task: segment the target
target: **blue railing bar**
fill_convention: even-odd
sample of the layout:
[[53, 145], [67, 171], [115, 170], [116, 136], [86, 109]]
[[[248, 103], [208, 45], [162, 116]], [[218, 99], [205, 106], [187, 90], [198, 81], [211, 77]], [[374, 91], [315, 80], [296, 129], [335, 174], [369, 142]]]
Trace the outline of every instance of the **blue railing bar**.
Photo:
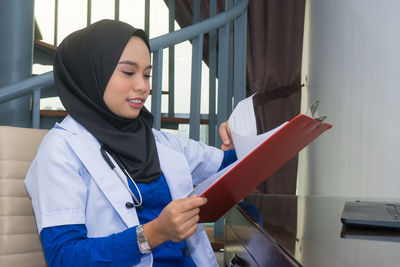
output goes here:
[[[234, 41], [234, 20], [233, 20], [229, 22], [229, 46], [228, 67], [228, 77], [227, 98], [226, 97], [227, 104], [227, 114], [231, 114], [232, 112], [233, 100], [233, 64], [233, 57], [234, 45], [233, 47]], [[226, 0], [226, 9], [230, 9], [233, 5], [233, 0]]]
[[194, 0], [193, 3], [193, 24], [200, 22], [200, 0]]
[[150, 42], [151, 48], [153, 52], [161, 48], [169, 47], [169, 46], [183, 42], [190, 39], [193, 39], [197, 36], [208, 32], [212, 29], [218, 28], [227, 23], [227, 21], [232, 20], [238, 16], [247, 8], [248, 0], [243, 0], [231, 9], [223, 12], [214, 17], [207, 20], [202, 21], [194, 25], [189, 26], [174, 32], [171, 34], [161, 36], [153, 38]]
[[0, 104], [11, 100], [15, 98], [23, 96], [31, 93], [36, 88], [41, 87], [45, 87], [54, 85], [53, 73], [52, 71], [33, 77], [31, 77], [11, 85], [6, 86], [0, 89]]
[[155, 51], [153, 55], [153, 71], [152, 86], [151, 107], [151, 111], [154, 117], [154, 122], [153, 127], [158, 130], [161, 128], [161, 104], [162, 77], [163, 55], [163, 51], [164, 50], [160, 49], [156, 51]]
[[[169, 73], [168, 81], [169, 85], [168, 90], [169, 94], [168, 95], [168, 110], [169, 116], [173, 116], [175, 111], [174, 107], [175, 107], [174, 101], [175, 89], [175, 48], [176, 47], [173, 46], [169, 47], [169, 65], [168, 69]], [[170, 33], [174, 31], [175, 29], [175, 0], [169, 0], [168, 4], [169, 10], [169, 31]]]
[[216, 1], [218, 0], [210, 0], [209, 3], [209, 18], [215, 17], [217, 14], [217, 3]]
[[54, 84], [54, 82], [52, 85], [44, 87], [41, 90], [41, 98], [56, 97], [58, 97], [58, 93], [56, 88]]
[[[149, 27], [150, 29], [150, 0], [145, 0], [145, 14], [144, 29], [148, 36], [150, 36]], [[157, 50], [159, 49], [156, 49], [153, 51]]]
[[[230, 62], [230, 28], [231, 23], [229, 22], [219, 29], [219, 44], [218, 67], [218, 75], [219, 79], [218, 90], [218, 111], [217, 124], [218, 126], [227, 119], [228, 115], [229, 97], [228, 89], [229, 90], [230, 68], [229, 64]], [[214, 238], [224, 238], [224, 216], [214, 224]], [[217, 138], [217, 147], [220, 147], [222, 143], [221, 138]], [[228, 0], [227, 0], [225, 8], [228, 10], [229, 6]]]
[[245, 12], [242, 14], [243, 18], [243, 34], [244, 38], [241, 38], [243, 43], [243, 51], [242, 64], [243, 68], [242, 73], [242, 93], [243, 95], [241, 99], [240, 100], [245, 98], [246, 97], [247, 81], [247, 67], [246, 69], [247, 63], [247, 30], [248, 12], [246, 9]]
[[114, 18], [115, 20], [119, 20], [120, 3], [120, 1], [119, 0], [115, 0], [115, 4], [114, 7], [115, 5], [114, 12], [115, 10], [114, 14]]
[[[224, 26], [220, 28], [219, 33], [219, 42], [218, 65], [218, 107], [217, 126], [219, 126], [222, 122], [226, 121], [228, 117], [227, 108], [227, 103], [226, 98], [227, 100], [228, 82], [228, 73], [229, 67], [228, 69], [229, 45], [229, 24], [225, 24]], [[217, 147], [220, 147], [222, 143], [219, 137], [217, 140]]]
[[[216, 52], [217, 34], [217, 30], [213, 30], [208, 33], [209, 39], [209, 117], [208, 134], [209, 138], [208, 139], [209, 143], [208, 144], [215, 147], [216, 139], [216, 125], [217, 121], [216, 116]], [[214, 17], [217, 13], [217, 5], [216, 0], [210, 0], [209, 5], [209, 18]]]
[[[189, 134], [189, 138], [195, 140], [199, 140], [200, 136], [200, 117], [201, 95], [201, 71], [202, 57], [203, 35], [200, 35], [192, 40], [192, 69], [191, 78], [190, 115]], [[192, 24], [197, 24], [200, 20], [200, 0], [193, 0], [193, 20]], [[199, 42], [201, 38], [201, 44]]]
[[[220, 95], [221, 86], [218, 89], [218, 125], [220, 125], [222, 121], [221, 120], [225, 121], [224, 117], [228, 117], [232, 110], [232, 70], [233, 66], [232, 61], [233, 61], [232, 56], [233, 49], [232, 42], [233, 38], [232, 37], [233, 32], [232, 21], [229, 21], [226, 25], [228, 29], [221, 35], [220, 31], [220, 40], [219, 44], [224, 43], [222, 49], [226, 49], [227, 59], [222, 61], [218, 60], [218, 66], [222, 64], [228, 64], [224, 68], [227, 73], [224, 73], [224, 79], [227, 79], [227, 81], [222, 81], [223, 91]], [[224, 217], [223, 217], [214, 223], [214, 238], [224, 238]], [[225, 0], [225, 10], [229, 10], [233, 4], [233, 0]], [[218, 75], [221, 83], [220, 69], [218, 68]], [[222, 142], [220, 137], [218, 140], [218, 148]], [[226, 46], [224, 38], [228, 39], [228, 43]], [[222, 113], [219, 108], [221, 105]], [[221, 48], [219, 51], [221, 54]]]
[[246, 66], [245, 62], [246, 54], [245, 46], [247, 42], [247, 39], [243, 37], [245, 33], [247, 19], [244, 13], [238, 17], [236, 21], [236, 27], [235, 42], [234, 60], [235, 58], [234, 67], [234, 108], [238, 103], [238, 102], [245, 98], [246, 89], [245, 88], [246, 70]]
[[[203, 38], [202, 34], [192, 39], [192, 69], [191, 78], [190, 115], [189, 134], [189, 138], [196, 140], [200, 140], [200, 118], [201, 96], [201, 72], [202, 56]], [[192, 24], [200, 23], [200, 0], [193, 0], [193, 19]]]
[[34, 128], [38, 129], [40, 126], [40, 104], [41, 92], [41, 88], [37, 88], [33, 90], [32, 110], [32, 128]]
[[53, 41], [55, 46], [57, 46], [57, 43], [58, 39], [57, 41], [58, 29], [58, 2], [60, 1], [56, 0], [55, 1], [55, 6], [54, 23], [54, 41]]
[[87, 0], [87, 25], [88, 27], [91, 23], [91, 16], [92, 6], [92, 2], [91, 0]]
[[203, 35], [199, 35], [199, 36], [195, 38], [192, 42], [192, 65], [191, 84], [190, 107], [190, 117], [189, 138], [195, 140], [199, 140], [200, 134], [200, 117], [201, 95], [201, 86], [202, 66], [203, 44]]

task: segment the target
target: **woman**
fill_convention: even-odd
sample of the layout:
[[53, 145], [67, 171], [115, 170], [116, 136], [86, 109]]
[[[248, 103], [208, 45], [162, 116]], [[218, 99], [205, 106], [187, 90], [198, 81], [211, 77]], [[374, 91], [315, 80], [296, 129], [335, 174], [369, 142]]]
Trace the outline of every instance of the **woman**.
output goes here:
[[[46, 135], [30, 168], [25, 181], [28, 192], [31, 198], [46, 259], [50, 266], [88, 266], [92, 265], [139, 266], [218, 266], [203, 227], [197, 224], [199, 208], [206, 203], [206, 199], [199, 197], [186, 198], [187, 193], [197, 184], [236, 159], [234, 151], [225, 152], [191, 140], [186, 140], [152, 129], [153, 118], [143, 105], [150, 91], [149, 81], [151, 69], [148, 38], [144, 32], [121, 22], [103, 20], [68, 36], [58, 47], [54, 69], [54, 77], [60, 98], [69, 115]], [[225, 149], [230, 146], [228, 128], [221, 127], [220, 132], [223, 139], [228, 139]]]

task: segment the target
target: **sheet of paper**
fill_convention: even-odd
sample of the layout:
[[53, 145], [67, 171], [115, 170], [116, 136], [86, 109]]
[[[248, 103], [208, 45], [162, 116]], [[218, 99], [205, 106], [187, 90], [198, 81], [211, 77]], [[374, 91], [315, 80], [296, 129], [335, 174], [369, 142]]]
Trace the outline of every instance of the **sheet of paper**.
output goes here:
[[288, 122], [286, 122], [272, 130], [260, 135], [257, 135], [257, 130], [253, 104], [253, 96], [251, 96], [238, 103], [238, 104], [232, 113], [229, 119], [229, 124], [238, 160], [210, 177], [194, 188], [192, 192], [188, 196], [196, 195], [199, 196], [215, 183], [244, 158], [262, 143]]
[[282, 127], [285, 123], [261, 135], [257, 135], [257, 129], [253, 105], [253, 95], [238, 103], [238, 104], [232, 113], [229, 119], [229, 127], [231, 131], [232, 137], [237, 155], [239, 160], [241, 160], [245, 157], [258, 146], [267, 139], [271, 136]]
[[208, 178], [200, 184], [193, 189], [192, 192], [190, 192], [188, 196], [196, 195], [199, 196], [204, 192], [211, 186], [216, 182], [238, 163], [239, 162], [238, 160], [236, 161], [225, 168], [216, 173]]

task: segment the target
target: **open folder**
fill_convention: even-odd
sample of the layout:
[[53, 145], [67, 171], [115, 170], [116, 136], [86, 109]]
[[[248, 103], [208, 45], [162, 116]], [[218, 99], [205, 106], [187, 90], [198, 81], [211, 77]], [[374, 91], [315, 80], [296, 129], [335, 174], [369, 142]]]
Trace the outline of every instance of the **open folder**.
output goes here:
[[333, 126], [329, 124], [312, 118], [302, 114], [298, 114], [300, 115], [269, 132], [264, 136], [265, 140], [242, 158], [238, 155], [239, 159], [234, 163], [209, 178], [196, 187], [189, 195], [196, 195], [206, 197], [208, 201], [206, 205], [200, 208], [200, 222], [215, 222], [221, 217], [237, 203], [299, 152], [302, 149], [324, 132]]

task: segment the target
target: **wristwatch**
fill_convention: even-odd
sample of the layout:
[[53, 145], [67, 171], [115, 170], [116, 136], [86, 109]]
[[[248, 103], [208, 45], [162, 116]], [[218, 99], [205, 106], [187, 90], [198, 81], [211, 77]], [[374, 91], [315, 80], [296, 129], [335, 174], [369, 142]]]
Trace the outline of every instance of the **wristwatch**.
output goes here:
[[151, 253], [151, 248], [144, 234], [143, 230], [143, 226], [142, 225], [138, 225], [136, 229], [137, 239], [138, 246], [141, 254], [147, 254]]

